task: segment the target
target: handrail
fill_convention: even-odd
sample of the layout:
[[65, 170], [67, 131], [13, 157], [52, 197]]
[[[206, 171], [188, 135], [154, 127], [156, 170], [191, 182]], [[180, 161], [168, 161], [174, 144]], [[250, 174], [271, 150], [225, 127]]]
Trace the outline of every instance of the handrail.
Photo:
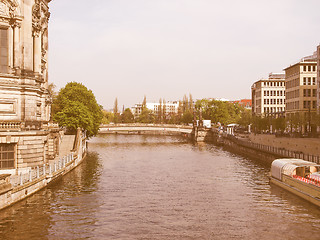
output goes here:
[[32, 168], [26, 173], [21, 173], [18, 175], [11, 175], [10, 178], [10, 182], [13, 187], [21, 186], [27, 183], [32, 182], [44, 177], [44, 178], [48, 178], [52, 177], [56, 173], [64, 169], [69, 165], [74, 162], [77, 158], [72, 152], [64, 157], [56, 161], [39, 166]]

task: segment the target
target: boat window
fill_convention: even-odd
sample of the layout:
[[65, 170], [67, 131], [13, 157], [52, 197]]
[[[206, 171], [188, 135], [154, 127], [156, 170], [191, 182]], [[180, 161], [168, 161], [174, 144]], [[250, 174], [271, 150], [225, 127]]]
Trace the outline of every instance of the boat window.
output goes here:
[[297, 167], [296, 170], [296, 175], [299, 176], [304, 177], [305, 175], [305, 168], [303, 167]]

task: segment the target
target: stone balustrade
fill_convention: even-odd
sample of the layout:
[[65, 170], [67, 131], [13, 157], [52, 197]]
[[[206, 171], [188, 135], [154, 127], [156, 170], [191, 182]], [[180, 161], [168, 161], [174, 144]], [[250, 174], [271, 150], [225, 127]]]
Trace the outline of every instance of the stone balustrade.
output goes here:
[[5, 130], [21, 130], [21, 127], [22, 123], [20, 122], [13, 122], [7, 121], [9, 122], [0, 122], [0, 131]]

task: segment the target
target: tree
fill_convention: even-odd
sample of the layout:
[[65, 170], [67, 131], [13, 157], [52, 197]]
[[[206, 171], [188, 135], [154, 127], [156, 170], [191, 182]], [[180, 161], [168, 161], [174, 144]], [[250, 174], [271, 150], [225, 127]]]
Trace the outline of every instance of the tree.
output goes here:
[[189, 95], [189, 104], [188, 109], [192, 114], [193, 112], [193, 98], [191, 92]]
[[166, 105], [166, 101], [167, 100], [163, 99], [162, 110], [162, 123], [167, 123], [167, 114], [166, 110], [167, 106]]
[[147, 100], [145, 95], [142, 103], [142, 109], [146, 108], [147, 106], [146, 107], [147, 103]]
[[118, 101], [116, 97], [114, 104], [114, 110], [113, 108], [114, 115], [114, 119], [113, 121], [116, 125], [119, 121], [119, 117], [118, 108]]
[[88, 138], [97, 134], [103, 117], [102, 108], [97, 102], [95, 97], [91, 90], [88, 90], [83, 84], [74, 82], [70, 82], [63, 88], [59, 92], [56, 99], [55, 98], [54, 104], [57, 110], [53, 117], [54, 121], [58, 122], [60, 126], [68, 127], [66, 128], [73, 133], [75, 133], [78, 127], [79, 127], [87, 131]]
[[238, 124], [244, 127], [246, 127], [251, 124], [252, 124], [253, 119], [252, 118], [252, 114], [251, 110], [244, 109], [246, 110], [242, 111], [240, 119], [238, 120]]
[[193, 114], [189, 111], [187, 111], [182, 115], [181, 122], [186, 124], [194, 122], [193, 121]]
[[159, 106], [157, 114], [158, 116], [157, 115], [158, 119], [158, 123], [162, 123], [162, 100], [160, 97], [159, 102]]
[[120, 117], [121, 122], [124, 123], [133, 123], [134, 121], [134, 116], [131, 111], [130, 108], [126, 108], [123, 112]]
[[244, 110], [244, 108], [239, 106], [238, 104], [230, 103], [230, 102], [214, 100], [202, 99], [203, 100], [198, 100], [195, 105], [196, 110], [199, 112], [201, 107], [203, 119], [207, 119], [212, 121], [214, 123], [220, 122], [222, 125], [226, 125], [231, 123], [235, 123], [239, 121], [241, 114]]
[[138, 122], [143, 123], [154, 123], [155, 118], [154, 115], [151, 110], [147, 109], [148, 108], [143, 108], [141, 114], [139, 115]]
[[105, 111], [107, 110], [102, 110], [103, 116], [102, 123], [104, 124], [108, 124], [113, 121], [114, 117], [114, 114], [111, 112]]

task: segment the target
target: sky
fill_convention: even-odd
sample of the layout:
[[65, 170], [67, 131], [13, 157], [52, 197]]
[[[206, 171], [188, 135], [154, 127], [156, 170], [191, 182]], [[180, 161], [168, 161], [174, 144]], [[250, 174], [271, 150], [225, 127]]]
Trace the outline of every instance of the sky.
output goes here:
[[120, 106], [131, 107], [136, 103], [143, 101], [144, 96], [151, 102], [158, 102], [160, 98], [170, 101], [182, 99], [184, 95], [192, 94], [194, 99], [211, 98], [224, 98], [232, 100], [251, 98], [251, 85], [260, 79], [268, 77], [270, 72], [280, 72], [303, 57], [312, 54], [320, 43], [320, 0], [314, 0], [223, 0], [76, 0], [55, 0], [50, 3], [51, 15], [49, 29], [49, 82], [55, 83], [57, 91], [71, 81], [80, 82], [93, 91], [99, 103], [106, 109], [112, 109], [116, 97]]

